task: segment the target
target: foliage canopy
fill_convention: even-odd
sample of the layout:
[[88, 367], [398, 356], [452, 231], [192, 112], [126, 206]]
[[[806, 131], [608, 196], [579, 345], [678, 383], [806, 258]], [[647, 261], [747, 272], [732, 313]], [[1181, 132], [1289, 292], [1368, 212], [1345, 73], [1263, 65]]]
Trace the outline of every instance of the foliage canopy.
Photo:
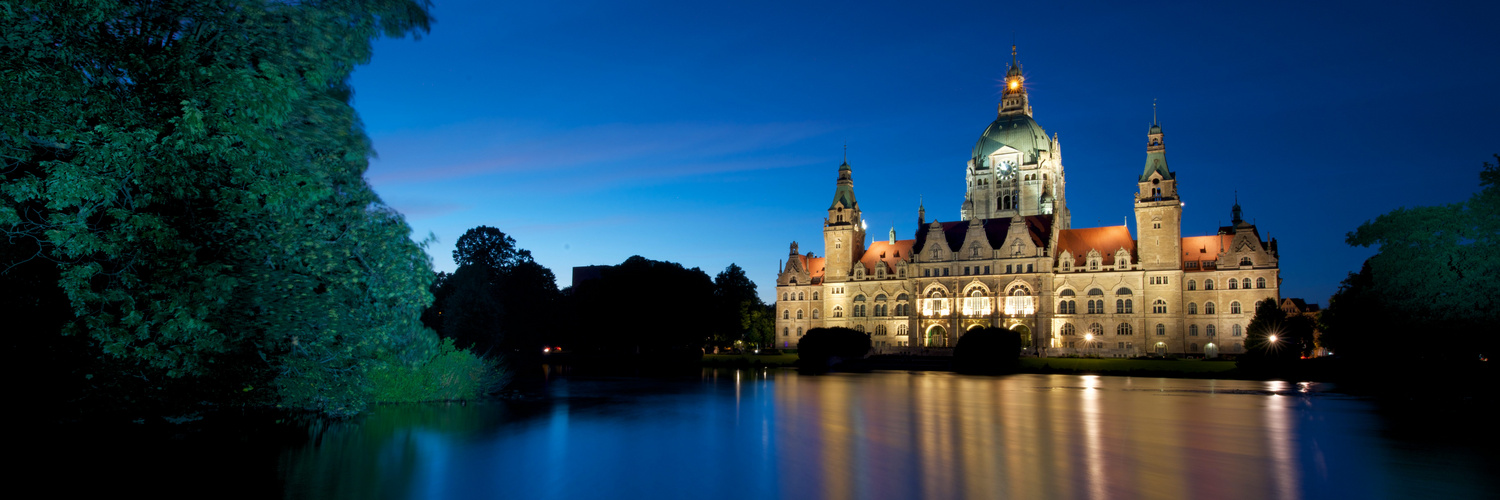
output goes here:
[[[273, 379], [284, 404], [336, 413], [358, 411], [371, 392], [366, 375], [380, 363], [418, 364], [431, 359], [440, 346], [417, 319], [429, 300], [430, 263], [401, 216], [382, 203], [363, 178], [372, 148], [350, 103], [349, 76], [356, 65], [369, 61], [374, 37], [425, 33], [431, 21], [427, 2], [409, 0], [241, 1], [133, 1], [8, 2], [0, 12], [0, 77], [7, 83], [0, 97], [0, 226], [11, 241], [30, 240], [37, 252], [27, 258], [53, 261], [74, 316], [66, 332], [88, 336], [98, 350], [127, 364], [129, 370], [175, 378], [238, 377], [248, 392]], [[254, 370], [230, 371], [229, 366], [260, 366]]]

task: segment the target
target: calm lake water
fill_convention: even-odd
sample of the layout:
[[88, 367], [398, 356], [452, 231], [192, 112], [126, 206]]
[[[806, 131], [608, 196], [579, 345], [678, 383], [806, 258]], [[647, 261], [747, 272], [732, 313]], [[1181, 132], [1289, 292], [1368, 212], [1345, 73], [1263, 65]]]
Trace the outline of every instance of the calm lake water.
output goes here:
[[562, 378], [547, 383], [548, 398], [532, 401], [380, 407], [359, 420], [327, 427], [312, 442], [281, 453], [279, 470], [290, 498], [704, 498], [708, 499], [1109, 498], [1494, 498], [1494, 460], [1474, 436], [1495, 431], [1459, 425], [1441, 415], [1393, 415], [1370, 400], [1336, 393], [1318, 384], [1055, 375], [985, 377], [903, 372], [802, 376], [787, 370], [706, 371], [701, 380]]

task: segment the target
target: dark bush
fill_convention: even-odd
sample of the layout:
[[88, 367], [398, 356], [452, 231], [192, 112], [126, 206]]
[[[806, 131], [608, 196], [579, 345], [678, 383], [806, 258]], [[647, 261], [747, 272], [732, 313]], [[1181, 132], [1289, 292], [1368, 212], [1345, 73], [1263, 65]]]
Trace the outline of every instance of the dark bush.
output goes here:
[[869, 351], [872, 345], [869, 335], [852, 329], [835, 327], [831, 328], [813, 328], [802, 337], [797, 347], [799, 359], [798, 364], [801, 370], [815, 373], [827, 371], [834, 366], [850, 360], [862, 359]]
[[999, 374], [1016, 372], [1019, 367], [1018, 355], [1021, 348], [1021, 341], [1019, 333], [1003, 328], [990, 327], [967, 332], [960, 338], [953, 351], [955, 372], [969, 374]]

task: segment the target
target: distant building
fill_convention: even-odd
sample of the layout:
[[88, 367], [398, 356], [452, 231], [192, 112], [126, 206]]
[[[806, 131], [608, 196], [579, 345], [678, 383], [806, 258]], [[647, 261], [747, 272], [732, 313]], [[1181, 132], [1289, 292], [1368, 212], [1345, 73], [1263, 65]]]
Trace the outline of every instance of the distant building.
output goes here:
[[1171, 353], [1210, 356], [1242, 352], [1245, 332], [1259, 300], [1279, 300], [1278, 252], [1275, 240], [1266, 241], [1234, 203], [1230, 224], [1207, 236], [1181, 236], [1183, 203], [1176, 186], [1177, 174], [1167, 166], [1163, 128], [1154, 122], [1147, 132], [1145, 168], [1134, 179], [1135, 238], [1126, 225], [1073, 229], [1067, 204], [1060, 141], [1035, 122], [1020, 67], [1013, 54], [997, 116], [978, 139], [964, 170], [966, 193], [956, 221], [929, 220], [920, 205], [915, 238], [898, 240], [893, 228], [885, 239], [866, 245], [866, 225], [854, 192], [851, 165], [840, 164], [834, 194], [823, 224], [823, 257], [801, 253], [793, 241], [788, 261], [777, 278], [777, 345], [793, 348], [808, 329], [827, 326], [849, 327], [870, 333], [877, 348], [886, 351], [952, 347], [966, 330], [1000, 325], [1021, 332], [1025, 343], [1048, 355], [1089, 354], [1118, 357]]
[[600, 279], [604, 270], [614, 266], [604, 265], [595, 265], [591, 266], [573, 266], [571, 286], [576, 287], [583, 282]]
[[1279, 305], [1283, 312], [1289, 316], [1309, 316], [1313, 321], [1314, 327], [1313, 331], [1315, 342], [1318, 346], [1313, 351], [1313, 356], [1326, 356], [1332, 354], [1325, 348], [1321, 346], [1321, 332], [1317, 325], [1320, 319], [1321, 310], [1318, 304], [1309, 304], [1304, 299], [1298, 298], [1283, 298]]

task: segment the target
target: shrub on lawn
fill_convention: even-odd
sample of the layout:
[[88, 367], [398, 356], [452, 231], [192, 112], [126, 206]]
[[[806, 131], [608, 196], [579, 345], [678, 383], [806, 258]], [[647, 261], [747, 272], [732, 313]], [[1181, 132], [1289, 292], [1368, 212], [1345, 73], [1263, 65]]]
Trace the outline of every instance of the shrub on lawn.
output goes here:
[[804, 371], [817, 372], [826, 371], [832, 367], [848, 360], [862, 359], [871, 349], [871, 340], [869, 335], [852, 329], [836, 327], [830, 328], [813, 328], [802, 337], [798, 344], [799, 367]]
[[992, 327], [968, 331], [960, 338], [953, 351], [955, 371], [968, 374], [999, 374], [1016, 372], [1019, 367], [1018, 355], [1021, 348], [1020, 334], [1008, 329]]

